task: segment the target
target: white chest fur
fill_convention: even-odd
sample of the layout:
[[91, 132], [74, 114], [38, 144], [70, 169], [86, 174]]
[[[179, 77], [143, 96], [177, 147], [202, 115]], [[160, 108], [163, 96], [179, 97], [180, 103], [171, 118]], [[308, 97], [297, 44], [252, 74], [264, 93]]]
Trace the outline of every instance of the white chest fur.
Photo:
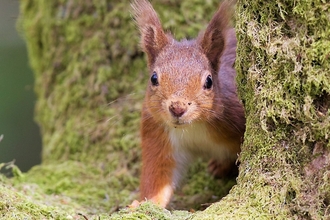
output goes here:
[[170, 141], [173, 147], [174, 157], [176, 163], [176, 167], [173, 174], [173, 186], [175, 187], [179, 184], [180, 180], [186, 169], [188, 164], [189, 164], [197, 157], [202, 157], [208, 159], [215, 159], [221, 161], [233, 156], [234, 155], [230, 154], [224, 143], [215, 142], [212, 138], [205, 124], [201, 123], [195, 123], [188, 126], [181, 128], [170, 128], [169, 133]]
[[171, 128], [169, 131], [170, 140], [174, 149], [174, 152], [183, 153], [188, 154], [187, 157], [194, 157], [198, 156], [220, 160], [228, 158], [229, 153], [224, 143], [215, 142], [210, 135], [209, 131], [204, 123], [195, 123], [188, 126], [181, 128]]

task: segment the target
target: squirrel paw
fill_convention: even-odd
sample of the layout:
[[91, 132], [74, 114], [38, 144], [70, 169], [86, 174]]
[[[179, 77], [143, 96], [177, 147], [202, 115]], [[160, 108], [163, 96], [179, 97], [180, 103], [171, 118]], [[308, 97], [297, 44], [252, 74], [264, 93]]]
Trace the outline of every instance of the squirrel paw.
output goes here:
[[135, 200], [129, 205], [128, 206], [128, 207], [134, 209], [132, 208], [136, 208], [142, 203], [136, 200]]

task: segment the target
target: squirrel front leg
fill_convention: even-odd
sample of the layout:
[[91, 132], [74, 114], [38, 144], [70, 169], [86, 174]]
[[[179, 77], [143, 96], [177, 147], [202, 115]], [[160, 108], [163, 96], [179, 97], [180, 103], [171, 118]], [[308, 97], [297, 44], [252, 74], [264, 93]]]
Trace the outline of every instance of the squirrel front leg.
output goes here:
[[142, 172], [140, 186], [140, 196], [141, 200], [150, 200], [156, 204], [164, 207], [168, 204], [173, 193], [173, 174], [175, 167], [175, 161], [173, 157], [173, 149], [169, 140], [167, 133], [160, 123], [155, 121], [150, 115], [143, 114], [142, 117], [141, 131], [142, 145]]

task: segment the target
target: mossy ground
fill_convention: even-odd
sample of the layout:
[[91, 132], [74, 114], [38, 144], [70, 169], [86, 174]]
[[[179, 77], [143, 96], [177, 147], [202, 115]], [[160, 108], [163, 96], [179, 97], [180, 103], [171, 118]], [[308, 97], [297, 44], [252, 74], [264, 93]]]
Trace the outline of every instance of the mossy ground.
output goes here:
[[[330, 186], [329, 137], [330, 70], [329, 66], [330, 42], [329, 1], [238, 1], [236, 15], [236, 29], [239, 42], [237, 64], [239, 88], [247, 113], [247, 128], [242, 152], [240, 156], [241, 164], [237, 184], [226, 197], [203, 212], [192, 213], [185, 211], [168, 212], [149, 203], [144, 204], [136, 210], [124, 209], [115, 213], [137, 197], [137, 192], [140, 161], [139, 136], [138, 132], [140, 111], [146, 82], [146, 62], [138, 46], [139, 37], [129, 12], [129, 1], [60, 0], [56, 1], [28, 0], [21, 2], [21, 13], [18, 28], [22, 31], [27, 43], [31, 65], [35, 73], [35, 89], [38, 99], [36, 107], [36, 119], [41, 127], [43, 139], [43, 163], [23, 175], [15, 169], [16, 177], [9, 179], [0, 177], [0, 216], [7, 219], [25, 218], [30, 219], [50, 218], [57, 219], [108, 219], [272, 219], [320, 219], [329, 217]], [[177, 38], [194, 37], [205, 25], [217, 7], [217, 1], [164, 1], [152, 2], [163, 21], [164, 27], [171, 30]], [[176, 194], [171, 209], [201, 208], [200, 204], [217, 200], [225, 194], [234, 182], [214, 181], [206, 171], [204, 163], [198, 163], [193, 166], [181, 191]]]

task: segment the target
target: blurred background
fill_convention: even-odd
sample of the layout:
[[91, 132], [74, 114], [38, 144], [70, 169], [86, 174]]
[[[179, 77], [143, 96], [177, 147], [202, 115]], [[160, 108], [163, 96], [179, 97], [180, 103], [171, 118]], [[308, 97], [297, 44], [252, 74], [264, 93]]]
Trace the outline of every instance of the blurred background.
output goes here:
[[[0, 0], [0, 140], [3, 137], [0, 143], [0, 164], [9, 162], [15, 160], [15, 164], [23, 171], [26, 171], [36, 164], [40, 163], [41, 151], [41, 141], [39, 129], [34, 120], [33, 112], [34, 114], [35, 97], [33, 89], [33, 74], [29, 66], [26, 48], [22, 36], [16, 31], [16, 23], [19, 11], [19, 0]], [[2, 169], [1, 172], [6, 174], [6, 169]]]

